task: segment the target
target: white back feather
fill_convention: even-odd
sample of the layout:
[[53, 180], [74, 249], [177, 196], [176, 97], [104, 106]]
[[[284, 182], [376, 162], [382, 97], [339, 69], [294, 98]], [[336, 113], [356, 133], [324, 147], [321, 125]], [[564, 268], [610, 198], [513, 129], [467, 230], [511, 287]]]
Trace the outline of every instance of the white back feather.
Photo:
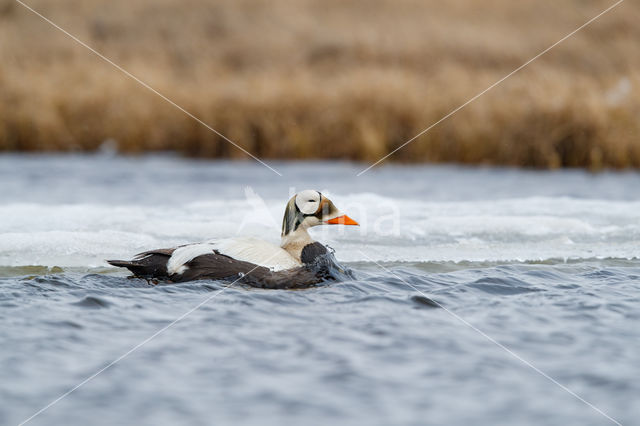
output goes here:
[[220, 253], [238, 260], [249, 262], [275, 270], [281, 270], [288, 269], [300, 266], [301, 264], [285, 250], [278, 246], [256, 238], [244, 237], [246, 238], [234, 238], [211, 241], [205, 243], [193, 244], [177, 248], [173, 253], [167, 264], [167, 270], [170, 275], [183, 273], [187, 268], [186, 263], [203, 254], [210, 254], [215, 250]]

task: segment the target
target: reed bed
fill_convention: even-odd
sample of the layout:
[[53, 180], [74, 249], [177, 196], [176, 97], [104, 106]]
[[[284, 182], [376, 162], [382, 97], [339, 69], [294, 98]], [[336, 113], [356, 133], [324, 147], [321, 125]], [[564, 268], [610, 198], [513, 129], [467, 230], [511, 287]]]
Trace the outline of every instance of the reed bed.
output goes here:
[[[377, 160], [612, 4], [601, 0], [439, 1], [397, 0], [220, 0], [215, 2], [200, 0], [100, 0], [32, 0], [27, 3], [255, 155], [264, 158]], [[447, 162], [506, 165], [543, 168], [584, 167], [589, 169], [640, 167], [640, 3], [627, 1], [393, 155], [389, 160], [413, 162]], [[169, 150], [197, 157], [246, 158], [245, 154], [11, 0], [0, 0], [0, 151], [93, 151], [112, 147], [125, 154]]]

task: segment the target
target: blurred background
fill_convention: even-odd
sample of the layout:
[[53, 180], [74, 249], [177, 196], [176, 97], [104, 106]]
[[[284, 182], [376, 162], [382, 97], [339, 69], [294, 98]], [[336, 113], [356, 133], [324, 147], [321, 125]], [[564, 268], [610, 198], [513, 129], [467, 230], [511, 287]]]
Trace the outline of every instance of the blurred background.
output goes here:
[[[278, 175], [14, 0], [0, 1], [0, 424], [59, 425], [339, 425], [570, 425], [637, 424], [640, 411], [640, 169], [640, 2], [625, 1], [363, 175], [358, 173], [613, 5], [617, 0], [209, 0], [20, 0], [279, 171]], [[145, 250], [229, 237], [252, 236], [280, 244], [280, 222], [288, 198], [306, 187], [319, 190], [362, 226], [315, 228], [311, 236], [335, 250], [335, 257], [354, 276], [304, 291], [259, 290], [213, 280], [153, 286], [105, 263], [105, 259], [128, 259]]]
[[[28, 4], [258, 157], [270, 159], [343, 159], [374, 162], [614, 3], [602, 0], [490, 0], [486, 1], [300, 0], [185, 0], [112, 0], [31, 0]], [[640, 167], [640, 4], [629, 1], [617, 7], [394, 155], [393, 161], [510, 165], [541, 168], [582, 167], [590, 169]], [[245, 158], [245, 154], [87, 50], [13, 0], [0, 0], [0, 151], [115, 151], [126, 153], [172, 151], [192, 157]]]

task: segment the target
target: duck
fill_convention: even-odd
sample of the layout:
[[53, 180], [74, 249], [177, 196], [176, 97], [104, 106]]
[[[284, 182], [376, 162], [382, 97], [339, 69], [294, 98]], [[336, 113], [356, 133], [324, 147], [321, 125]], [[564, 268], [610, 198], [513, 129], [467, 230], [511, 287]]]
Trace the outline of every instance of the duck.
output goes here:
[[205, 279], [218, 280], [235, 279], [255, 287], [272, 288], [299, 288], [314, 285], [330, 277], [329, 266], [333, 263], [332, 254], [322, 243], [313, 240], [308, 232], [309, 228], [322, 225], [359, 225], [357, 222], [339, 210], [332, 201], [317, 190], [303, 190], [294, 195], [288, 202], [285, 208], [282, 225], [280, 246], [253, 237], [241, 237], [209, 240], [205, 242], [188, 244], [172, 248], [165, 248], [146, 251], [138, 254], [131, 260], [106, 260], [110, 265], [126, 268], [133, 273], [134, 277], [172, 282], [181, 282]]

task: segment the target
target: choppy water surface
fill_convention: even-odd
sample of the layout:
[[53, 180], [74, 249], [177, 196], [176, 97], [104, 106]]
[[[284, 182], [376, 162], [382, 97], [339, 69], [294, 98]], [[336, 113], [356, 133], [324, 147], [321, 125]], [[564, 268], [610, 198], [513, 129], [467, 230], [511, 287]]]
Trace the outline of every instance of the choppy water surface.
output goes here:
[[[28, 424], [329, 424], [612, 424], [610, 420], [497, 345], [503, 345], [622, 424], [637, 424], [640, 405], [640, 173], [607, 173], [594, 175], [578, 171], [543, 172], [447, 167], [384, 167], [355, 178], [362, 165], [316, 163], [275, 163], [283, 178], [258, 164], [190, 161], [167, 157], [122, 158], [67, 156], [0, 156], [0, 424], [17, 424], [204, 301], [198, 309], [36, 417]], [[291, 192], [307, 188], [323, 189], [341, 209], [363, 224], [360, 228], [325, 227], [313, 235], [334, 248], [338, 259], [355, 274], [356, 279], [302, 291], [256, 290], [213, 281], [153, 286], [106, 265], [102, 259], [127, 257], [141, 250], [240, 234], [278, 241], [282, 211]]]

